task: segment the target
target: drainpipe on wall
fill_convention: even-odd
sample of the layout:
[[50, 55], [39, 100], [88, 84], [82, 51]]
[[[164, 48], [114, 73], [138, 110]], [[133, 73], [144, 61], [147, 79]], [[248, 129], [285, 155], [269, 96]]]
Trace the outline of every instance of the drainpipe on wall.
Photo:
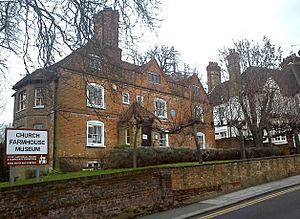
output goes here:
[[57, 127], [56, 129], [57, 121], [57, 94], [58, 86], [59, 76], [58, 78], [57, 73], [56, 71], [56, 76], [54, 80], [54, 94], [53, 99], [54, 97], [53, 108], [53, 137], [52, 135], [53, 143], [53, 169], [56, 169], [57, 165], [56, 164], [56, 135]]

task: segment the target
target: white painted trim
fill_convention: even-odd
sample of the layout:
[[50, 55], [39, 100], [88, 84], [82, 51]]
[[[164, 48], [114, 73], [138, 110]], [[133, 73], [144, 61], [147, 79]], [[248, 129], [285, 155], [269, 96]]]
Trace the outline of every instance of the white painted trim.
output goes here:
[[[105, 130], [104, 132], [104, 123], [96, 120], [89, 120], [91, 121], [87, 121], [86, 128], [86, 146], [91, 147], [105, 147], [104, 142], [105, 138], [104, 137]], [[89, 125], [97, 126], [101, 126], [102, 127], [101, 130], [101, 141], [100, 145], [99, 143], [89, 143], [88, 140], [88, 131], [89, 131], [88, 129]]]

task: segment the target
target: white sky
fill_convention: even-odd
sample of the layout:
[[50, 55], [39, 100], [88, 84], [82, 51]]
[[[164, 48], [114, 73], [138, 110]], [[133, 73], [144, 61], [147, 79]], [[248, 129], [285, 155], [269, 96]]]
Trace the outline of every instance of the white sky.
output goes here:
[[[158, 36], [156, 38], [153, 34], [146, 35], [144, 39], [144, 43], [141, 47], [145, 48], [157, 44], [165, 44], [169, 46], [174, 46], [180, 53], [184, 62], [188, 63], [192, 67], [196, 66], [198, 70], [203, 76], [204, 82], [206, 79], [206, 67], [209, 61], [218, 61], [218, 49], [225, 47], [230, 47], [233, 39], [245, 38], [257, 41], [261, 41], [264, 36], [268, 36], [276, 46], [281, 46], [283, 50], [283, 58], [291, 53], [291, 45], [299, 45], [292, 48], [295, 53], [300, 49], [300, 19], [300, 0], [254, 0], [250, 1], [242, 0], [212, 0], [208, 1], [194, 0], [163, 0], [162, 17], [164, 20], [161, 24], [161, 28], [157, 32]], [[25, 72], [21, 63], [10, 57], [10, 73], [7, 77], [8, 82], [2, 99], [6, 102], [6, 109], [0, 116], [0, 123], [6, 122], [11, 122], [13, 118], [13, 100], [10, 96], [14, 93], [10, 88], [23, 77], [19, 75]]]

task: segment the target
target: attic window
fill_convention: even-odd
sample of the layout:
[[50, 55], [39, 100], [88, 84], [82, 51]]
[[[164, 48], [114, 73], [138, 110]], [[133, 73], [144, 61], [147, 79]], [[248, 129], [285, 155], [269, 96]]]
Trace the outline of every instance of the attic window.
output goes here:
[[96, 70], [100, 70], [101, 68], [101, 60], [99, 56], [92, 54], [90, 54], [88, 55], [89, 59], [89, 67]]
[[200, 90], [198, 86], [193, 85], [192, 87], [193, 97], [195, 98], [199, 98], [200, 96]]
[[154, 73], [148, 73], [148, 81], [154, 84], [160, 84], [160, 76]]

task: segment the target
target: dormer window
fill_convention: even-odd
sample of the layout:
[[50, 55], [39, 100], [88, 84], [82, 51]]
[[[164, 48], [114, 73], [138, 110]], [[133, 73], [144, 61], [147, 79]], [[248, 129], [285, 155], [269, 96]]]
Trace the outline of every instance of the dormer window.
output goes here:
[[154, 84], [160, 84], [160, 76], [154, 73], [148, 73], [148, 81]]
[[101, 60], [99, 56], [92, 54], [90, 54], [88, 55], [89, 59], [89, 67], [96, 70], [100, 70], [101, 68]]

